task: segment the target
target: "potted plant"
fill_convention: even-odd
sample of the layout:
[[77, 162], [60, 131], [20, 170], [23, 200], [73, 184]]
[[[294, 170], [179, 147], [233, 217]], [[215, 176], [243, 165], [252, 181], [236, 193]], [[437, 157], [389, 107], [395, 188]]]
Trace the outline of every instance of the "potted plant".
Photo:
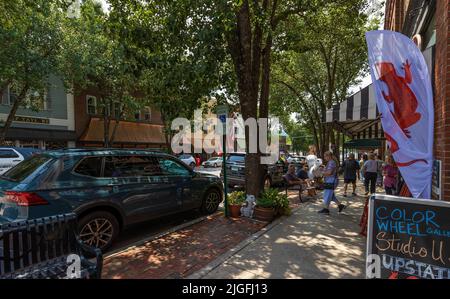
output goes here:
[[246, 196], [245, 192], [243, 191], [235, 191], [231, 193], [230, 193], [227, 198], [229, 211], [231, 217], [236, 218], [240, 216], [240, 212], [242, 204], [245, 202]]
[[261, 196], [257, 199], [256, 204], [254, 211], [254, 218], [258, 220], [264, 221], [268, 221], [268, 222], [272, 221], [275, 215], [275, 199], [278, 193], [278, 191], [274, 189], [267, 189], [262, 192]]
[[278, 194], [277, 195], [275, 198], [275, 204], [274, 202], [275, 210], [275, 216], [281, 216], [285, 215], [287, 216], [291, 214], [291, 209], [289, 206], [289, 200], [286, 194], [284, 193], [280, 193], [277, 191]]
[[285, 194], [281, 193], [276, 189], [267, 189], [262, 193], [260, 198], [257, 200], [254, 212], [254, 216], [257, 220], [266, 221], [272, 221], [275, 216], [289, 215], [291, 211], [289, 206], [289, 202], [288, 198]]

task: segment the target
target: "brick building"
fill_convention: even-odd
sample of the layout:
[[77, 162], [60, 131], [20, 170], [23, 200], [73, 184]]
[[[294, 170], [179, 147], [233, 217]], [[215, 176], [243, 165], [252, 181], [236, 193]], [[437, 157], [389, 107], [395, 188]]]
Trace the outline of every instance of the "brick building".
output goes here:
[[[112, 147], [125, 148], [144, 148], [159, 149], [167, 147], [161, 114], [158, 110], [153, 107], [146, 107], [139, 111], [120, 111], [125, 108], [119, 102], [110, 111], [112, 121], [110, 123], [109, 133], [111, 135], [116, 124], [116, 119], [120, 119], [115, 133]], [[98, 93], [94, 90], [85, 91], [77, 93], [74, 98], [75, 124], [75, 130], [77, 142], [77, 146], [84, 147], [103, 147], [104, 143], [104, 135], [103, 112], [98, 101]]]
[[435, 124], [434, 156], [437, 161], [440, 161], [441, 169], [441, 200], [450, 201], [450, 91], [450, 65], [449, 61], [450, 55], [450, 0], [388, 0], [386, 3], [386, 8], [385, 29], [400, 32], [408, 36], [414, 40], [422, 50], [432, 47], [434, 48], [433, 54], [434, 66], [432, 77], [434, 92]]

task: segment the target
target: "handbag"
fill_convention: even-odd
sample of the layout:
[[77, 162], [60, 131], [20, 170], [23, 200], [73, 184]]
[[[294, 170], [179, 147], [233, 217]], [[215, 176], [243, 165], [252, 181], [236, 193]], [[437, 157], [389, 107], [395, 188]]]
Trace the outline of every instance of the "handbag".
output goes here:
[[324, 183], [323, 186], [324, 189], [329, 190], [334, 190], [335, 188], [335, 183]]
[[338, 178], [337, 172], [336, 174], [335, 172], [334, 180], [335, 181], [331, 183], [327, 183], [325, 182], [323, 186], [325, 190], [335, 190], [335, 189], [337, 186], [338, 180], [337, 182]]

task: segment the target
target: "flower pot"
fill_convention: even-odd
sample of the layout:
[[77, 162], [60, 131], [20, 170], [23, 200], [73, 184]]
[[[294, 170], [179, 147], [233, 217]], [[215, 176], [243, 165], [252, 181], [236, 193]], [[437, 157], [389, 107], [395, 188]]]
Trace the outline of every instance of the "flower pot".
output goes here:
[[265, 208], [256, 206], [254, 209], [254, 218], [258, 220], [263, 221], [271, 222], [273, 219], [275, 214], [275, 210], [272, 208]]
[[228, 206], [229, 208], [230, 216], [234, 218], [236, 218], [240, 217], [241, 211], [240, 213], [241, 205], [230, 205]]

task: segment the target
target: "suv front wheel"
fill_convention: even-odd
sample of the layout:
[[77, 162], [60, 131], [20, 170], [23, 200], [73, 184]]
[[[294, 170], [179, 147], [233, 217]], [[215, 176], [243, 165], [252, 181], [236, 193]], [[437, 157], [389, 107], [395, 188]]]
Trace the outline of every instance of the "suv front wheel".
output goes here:
[[218, 190], [214, 189], [209, 189], [204, 196], [201, 208], [202, 213], [207, 214], [211, 214], [217, 211], [219, 205], [221, 201], [222, 200], [221, 195]]
[[119, 224], [115, 216], [108, 212], [104, 211], [97, 211], [86, 215], [82, 217], [79, 221], [78, 226], [79, 236], [82, 241], [86, 244], [95, 247], [100, 248], [102, 252], [105, 252], [112, 244], [118, 235], [119, 231]]

